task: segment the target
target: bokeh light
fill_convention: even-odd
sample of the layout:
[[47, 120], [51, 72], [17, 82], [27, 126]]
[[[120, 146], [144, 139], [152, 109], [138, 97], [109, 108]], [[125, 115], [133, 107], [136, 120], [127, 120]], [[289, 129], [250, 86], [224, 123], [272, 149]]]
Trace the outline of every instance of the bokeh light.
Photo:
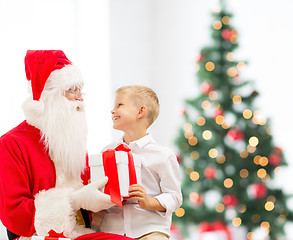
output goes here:
[[199, 157], [199, 153], [196, 151], [192, 151], [190, 154], [191, 159], [193, 160], [197, 160]]
[[263, 178], [265, 178], [267, 174], [266, 170], [262, 168], [257, 171], [257, 176], [262, 179]]
[[205, 65], [206, 70], [209, 71], [213, 71], [215, 68], [215, 64], [212, 62], [207, 62]]
[[241, 178], [247, 178], [249, 174], [248, 170], [247, 169], [243, 169], [239, 171], [241, 172], [239, 174]]
[[216, 211], [220, 213], [224, 211], [225, 209], [225, 205], [223, 203], [219, 203], [218, 205], [217, 203], [215, 210], [216, 208]]
[[199, 173], [195, 171], [194, 171], [190, 173], [190, 179], [193, 181], [197, 181], [199, 178]]
[[190, 123], [185, 123], [183, 127], [184, 131], [192, 131], [192, 124]]
[[227, 75], [230, 77], [234, 77], [238, 75], [238, 71], [236, 67], [231, 67], [227, 69]]
[[211, 104], [210, 102], [206, 100], [207, 101], [203, 101], [202, 104], [202, 108], [205, 110], [209, 108]]
[[196, 145], [198, 141], [196, 137], [194, 136], [193, 136], [189, 138], [188, 141], [189, 145], [194, 146]]
[[185, 210], [182, 208], [178, 208], [175, 213], [177, 217], [183, 217], [185, 214]]
[[208, 155], [212, 158], [216, 158], [218, 156], [218, 152], [217, 149], [213, 148], [214, 149], [210, 149], [208, 153]]
[[223, 155], [219, 155], [216, 159], [216, 160], [219, 164], [223, 164], [226, 160], [226, 157]]
[[246, 150], [244, 150], [240, 152], [240, 156], [243, 158], [247, 158], [249, 154], [250, 153]]
[[256, 155], [253, 160], [255, 161], [253, 162], [257, 165], [259, 165], [259, 163], [261, 156], [260, 155]]
[[241, 218], [237, 217], [238, 218], [234, 218], [232, 221], [232, 225], [236, 226], [234, 227], [239, 227], [242, 223], [242, 222]]
[[229, 52], [229, 54], [228, 52], [226, 57], [228, 61], [233, 62], [235, 60], [234, 53], [233, 52]]
[[245, 109], [243, 112], [243, 117], [246, 119], [250, 119], [252, 116], [252, 111], [248, 109]]
[[234, 104], [238, 104], [242, 102], [242, 98], [240, 96], [236, 95], [234, 96], [233, 96], [232, 100]]
[[203, 126], [206, 122], [205, 118], [201, 116], [201, 118], [200, 116], [197, 120], [197, 124], [200, 126]]
[[212, 132], [209, 130], [205, 130], [202, 134], [203, 138], [206, 140], [210, 140], [212, 137]]
[[257, 137], [254, 136], [249, 139], [249, 144], [254, 147], [256, 147], [258, 145], [259, 141]]
[[226, 25], [229, 25], [230, 21], [230, 17], [228, 16], [224, 16], [222, 19], [222, 23]]
[[267, 203], [266, 201], [265, 208], [267, 211], [272, 211], [274, 208], [274, 203], [270, 201], [268, 201]]
[[221, 21], [217, 20], [215, 21], [214, 21], [213, 25], [214, 29], [218, 30], [222, 28], [222, 25]]
[[227, 188], [231, 188], [233, 185], [233, 180], [230, 178], [226, 178], [224, 181], [224, 186]]
[[223, 124], [225, 120], [223, 115], [218, 115], [215, 119], [215, 120], [218, 125], [222, 125]]

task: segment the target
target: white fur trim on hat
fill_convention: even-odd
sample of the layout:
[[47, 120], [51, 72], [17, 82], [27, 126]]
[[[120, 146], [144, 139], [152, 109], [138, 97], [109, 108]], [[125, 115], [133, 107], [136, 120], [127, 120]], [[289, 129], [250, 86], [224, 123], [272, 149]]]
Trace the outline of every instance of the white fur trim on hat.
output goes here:
[[51, 91], [58, 94], [58, 95], [72, 87], [76, 86], [81, 87], [85, 84], [84, 83], [83, 78], [79, 69], [74, 65], [69, 64], [71, 65], [67, 65], [61, 69], [55, 70], [51, 73], [46, 83], [43, 91]]

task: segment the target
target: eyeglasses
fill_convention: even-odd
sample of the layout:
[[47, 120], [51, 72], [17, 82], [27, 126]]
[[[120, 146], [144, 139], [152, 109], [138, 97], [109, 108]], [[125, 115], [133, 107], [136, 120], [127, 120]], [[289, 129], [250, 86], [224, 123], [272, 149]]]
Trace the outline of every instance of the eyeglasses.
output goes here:
[[77, 97], [84, 96], [85, 94], [81, 92], [81, 89], [79, 88], [77, 88], [73, 90], [71, 89], [66, 90], [67, 93], [73, 94]]

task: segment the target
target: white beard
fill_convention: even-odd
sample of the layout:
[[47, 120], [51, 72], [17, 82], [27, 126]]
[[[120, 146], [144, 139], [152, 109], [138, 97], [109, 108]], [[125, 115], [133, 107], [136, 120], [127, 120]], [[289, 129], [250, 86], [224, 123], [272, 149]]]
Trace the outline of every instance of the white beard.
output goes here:
[[35, 101], [29, 100], [24, 103], [23, 107], [28, 123], [40, 129], [42, 134], [42, 138], [50, 157], [55, 164], [57, 180], [56, 186], [60, 185], [69, 184], [73, 180], [80, 180], [80, 175], [83, 171], [85, 167], [87, 150], [86, 143], [87, 145], [87, 127], [84, 102], [78, 101], [69, 101], [63, 96], [61, 96], [43, 93], [41, 100], [43, 104], [43, 109], [38, 111], [29, 107]]

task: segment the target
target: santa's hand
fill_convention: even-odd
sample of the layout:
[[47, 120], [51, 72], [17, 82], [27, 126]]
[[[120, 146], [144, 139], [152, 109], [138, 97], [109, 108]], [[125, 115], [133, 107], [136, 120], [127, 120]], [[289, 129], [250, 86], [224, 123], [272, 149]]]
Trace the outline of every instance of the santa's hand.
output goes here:
[[72, 193], [70, 197], [71, 197], [71, 205], [73, 209], [77, 210], [81, 208], [94, 212], [98, 212], [113, 206], [114, 205], [111, 201], [109, 195], [105, 194], [99, 190], [100, 188], [104, 187], [108, 180], [107, 176], [104, 178], [91, 183]]

